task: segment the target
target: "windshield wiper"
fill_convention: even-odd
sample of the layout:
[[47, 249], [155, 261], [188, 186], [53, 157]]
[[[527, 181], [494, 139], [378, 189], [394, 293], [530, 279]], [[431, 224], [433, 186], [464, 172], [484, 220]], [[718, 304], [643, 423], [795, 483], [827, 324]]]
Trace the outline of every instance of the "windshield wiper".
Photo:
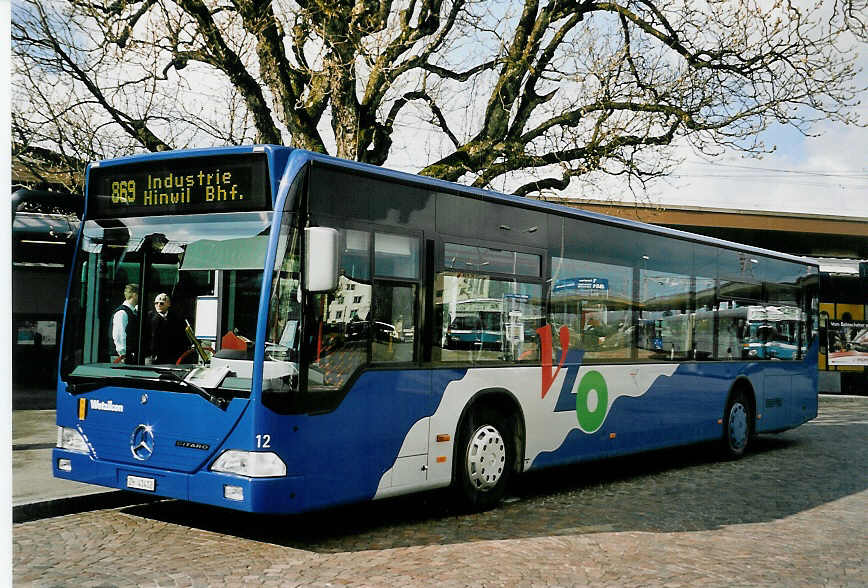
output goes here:
[[222, 410], [228, 405], [228, 399], [211, 393], [207, 390], [197, 385], [182, 378], [172, 370], [158, 368], [154, 370], [160, 373], [160, 380], [166, 381], [166, 380], [174, 382], [183, 387], [187, 387], [194, 390], [201, 396]]
[[118, 376], [95, 378], [83, 378], [76, 376], [70, 376], [70, 381], [67, 386], [67, 391], [74, 395], [80, 394], [88, 392], [111, 385], [129, 385], [128, 378], [122, 376]]

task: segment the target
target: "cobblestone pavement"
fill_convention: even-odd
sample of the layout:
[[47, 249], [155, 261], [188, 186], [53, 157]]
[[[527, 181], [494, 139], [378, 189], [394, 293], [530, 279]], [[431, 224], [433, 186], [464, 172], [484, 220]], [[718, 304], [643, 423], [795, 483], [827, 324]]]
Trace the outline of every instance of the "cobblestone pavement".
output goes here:
[[486, 514], [462, 515], [444, 506], [441, 493], [390, 500], [295, 517], [254, 516], [172, 501], [78, 514], [18, 524], [13, 527], [13, 573], [16, 586], [366, 585], [375, 586], [435, 585], [508, 586], [563, 585], [809, 585], [868, 586], [868, 399], [822, 399], [819, 419], [779, 436], [761, 437], [752, 454], [736, 462], [717, 462], [710, 447], [700, 446], [575, 466], [522, 477], [505, 505]]

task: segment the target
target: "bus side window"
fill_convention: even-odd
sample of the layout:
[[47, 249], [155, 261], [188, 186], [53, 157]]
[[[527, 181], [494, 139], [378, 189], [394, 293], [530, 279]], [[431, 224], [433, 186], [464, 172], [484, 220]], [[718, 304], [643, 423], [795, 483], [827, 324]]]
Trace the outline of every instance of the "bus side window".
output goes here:
[[[316, 294], [309, 304], [305, 338], [306, 353], [311, 364], [310, 385], [321, 385], [329, 387], [340, 387], [345, 383], [358, 367], [367, 362], [367, 350], [368, 334], [367, 329], [360, 327], [366, 324], [368, 309], [363, 317], [358, 316], [358, 308], [348, 322], [344, 322], [340, 311], [334, 307], [341, 308], [345, 305], [336, 302], [341, 299], [343, 289], [339, 287], [336, 292]], [[358, 294], [367, 300], [367, 310], [370, 306], [370, 285], [364, 287], [367, 294]], [[357, 293], [363, 289], [356, 289]], [[341, 277], [342, 282], [346, 279]]]
[[414, 360], [415, 337], [416, 327], [415, 314], [417, 291], [416, 285], [400, 285], [376, 282], [373, 292], [373, 320], [371, 324], [372, 360], [376, 362], [409, 362]]
[[377, 231], [374, 235], [374, 270], [375, 278], [372, 301], [372, 321], [370, 327], [372, 362], [410, 362], [415, 360], [418, 296], [418, 286], [416, 282], [420, 275], [420, 242], [418, 237]]

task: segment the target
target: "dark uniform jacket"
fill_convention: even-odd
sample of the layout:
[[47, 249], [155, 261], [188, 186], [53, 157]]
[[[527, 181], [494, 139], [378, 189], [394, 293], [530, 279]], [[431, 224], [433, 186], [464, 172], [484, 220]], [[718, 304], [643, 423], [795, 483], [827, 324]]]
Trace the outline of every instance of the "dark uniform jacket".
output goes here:
[[148, 318], [148, 354], [152, 359], [154, 363], [169, 363], [174, 364], [189, 347], [185, 333], [185, 325], [182, 319], [173, 313], [170, 308], [165, 318], [155, 311], [150, 312]]

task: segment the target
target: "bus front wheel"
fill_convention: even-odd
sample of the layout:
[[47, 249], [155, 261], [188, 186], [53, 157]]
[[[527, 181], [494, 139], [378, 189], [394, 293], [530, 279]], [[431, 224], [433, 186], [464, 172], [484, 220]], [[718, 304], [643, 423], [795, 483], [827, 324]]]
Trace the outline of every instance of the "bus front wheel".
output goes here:
[[747, 395], [743, 392], [736, 392], [732, 396], [727, 405], [723, 421], [724, 426], [723, 445], [724, 455], [730, 459], [737, 459], [744, 455], [751, 443], [753, 435], [753, 412]]
[[467, 417], [462, 426], [457, 459], [457, 475], [454, 485], [459, 503], [462, 507], [475, 512], [487, 510], [496, 506], [503, 497], [508, 481], [511, 476], [515, 452], [512, 432], [508, 420], [495, 410], [476, 410]]

